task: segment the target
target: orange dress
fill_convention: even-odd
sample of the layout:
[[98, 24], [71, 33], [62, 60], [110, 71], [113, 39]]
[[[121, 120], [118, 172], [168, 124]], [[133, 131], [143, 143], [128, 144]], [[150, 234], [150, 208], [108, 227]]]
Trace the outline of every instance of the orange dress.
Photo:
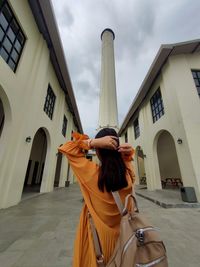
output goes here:
[[[85, 158], [85, 153], [83, 149], [89, 149], [82, 140], [87, 139], [89, 136], [74, 133], [75, 141], [70, 141], [58, 148], [58, 151], [64, 154], [67, 158], [79, 183], [85, 202], [83, 206], [78, 227], [74, 246], [73, 267], [97, 267], [96, 259], [90, 225], [87, 214], [88, 214], [88, 208], [94, 221], [95, 226], [98, 233], [105, 261], [107, 263], [112, 254], [119, 234], [120, 214], [113, 198], [112, 194], [105, 191], [101, 192], [98, 188], [97, 184], [99, 171], [99, 165]], [[127, 176], [128, 186], [119, 191], [122, 201], [124, 201], [126, 195], [131, 192], [132, 183], [134, 182], [135, 178], [131, 161], [133, 153], [128, 156], [124, 159], [127, 169], [126, 178]]]

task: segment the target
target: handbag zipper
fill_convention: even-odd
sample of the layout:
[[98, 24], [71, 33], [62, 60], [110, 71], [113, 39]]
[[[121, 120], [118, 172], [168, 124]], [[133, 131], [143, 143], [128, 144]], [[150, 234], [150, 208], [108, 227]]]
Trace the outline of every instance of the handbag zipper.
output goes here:
[[131, 242], [136, 238], [137, 238], [140, 243], [143, 242], [144, 244], [144, 233], [147, 231], [157, 231], [160, 229], [153, 227], [147, 227], [145, 228], [141, 228], [136, 230], [136, 232], [134, 232], [126, 243], [123, 249], [122, 256], [123, 258], [123, 256]]
[[161, 257], [155, 260], [145, 264], [136, 264], [136, 267], [151, 267], [163, 261], [166, 257], [164, 256]]

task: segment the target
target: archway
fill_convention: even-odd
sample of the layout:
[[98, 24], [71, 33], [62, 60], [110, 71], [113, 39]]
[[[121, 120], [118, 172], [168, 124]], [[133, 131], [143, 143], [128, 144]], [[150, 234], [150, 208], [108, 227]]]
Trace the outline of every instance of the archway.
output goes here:
[[145, 185], [147, 184], [146, 179], [145, 165], [144, 160], [145, 156], [141, 147], [139, 146], [137, 147], [136, 148], [136, 155], [135, 153], [136, 159], [137, 169], [139, 181], [140, 186], [141, 185]]
[[58, 187], [59, 185], [60, 177], [62, 162], [62, 154], [63, 153], [59, 152], [57, 154], [57, 160], [55, 174], [54, 183], [54, 187]]
[[11, 105], [8, 97], [5, 91], [1, 85], [0, 83], [0, 163], [4, 160], [5, 154], [5, 150], [8, 144], [8, 142], [9, 138], [13, 135], [12, 126], [12, 118]]
[[3, 130], [5, 117], [4, 109], [3, 104], [1, 98], [0, 99], [0, 138]]
[[47, 138], [45, 132], [41, 127], [36, 133], [33, 140], [31, 151], [29, 159], [24, 183], [23, 194], [33, 192], [40, 192], [40, 188], [42, 181], [44, 167], [45, 163], [47, 148]]
[[160, 177], [162, 185], [162, 188], [166, 188], [175, 189], [180, 188], [178, 187], [182, 185], [182, 180], [181, 175], [175, 144], [174, 140], [172, 136], [168, 131], [164, 130], [165, 131], [162, 131], [158, 137], [157, 144], [157, 151], [158, 161], [160, 173]]

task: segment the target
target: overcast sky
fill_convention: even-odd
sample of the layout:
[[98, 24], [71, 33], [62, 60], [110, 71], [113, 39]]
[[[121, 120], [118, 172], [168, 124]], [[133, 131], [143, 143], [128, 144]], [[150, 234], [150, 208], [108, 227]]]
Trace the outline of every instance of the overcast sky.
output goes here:
[[100, 80], [101, 56], [101, 43], [100, 36], [102, 31], [106, 28], [111, 28], [115, 33], [115, 61], [118, 107], [119, 124], [121, 125], [136, 94], [161, 44], [174, 43], [196, 39], [200, 38], [200, 0], [101, 0], [52, 0], [53, 5], [65, 53], [69, 71], [84, 131], [92, 137], [98, 125]]

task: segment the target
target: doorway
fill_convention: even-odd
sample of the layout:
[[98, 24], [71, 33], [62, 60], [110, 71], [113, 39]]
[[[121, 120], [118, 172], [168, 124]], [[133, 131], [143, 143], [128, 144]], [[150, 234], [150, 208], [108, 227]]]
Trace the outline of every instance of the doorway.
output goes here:
[[30, 193], [39, 193], [42, 181], [43, 174], [46, 156], [47, 148], [47, 138], [45, 133], [43, 129], [41, 127], [36, 133], [33, 140], [31, 151], [28, 163], [24, 182], [23, 193], [22, 195]]

